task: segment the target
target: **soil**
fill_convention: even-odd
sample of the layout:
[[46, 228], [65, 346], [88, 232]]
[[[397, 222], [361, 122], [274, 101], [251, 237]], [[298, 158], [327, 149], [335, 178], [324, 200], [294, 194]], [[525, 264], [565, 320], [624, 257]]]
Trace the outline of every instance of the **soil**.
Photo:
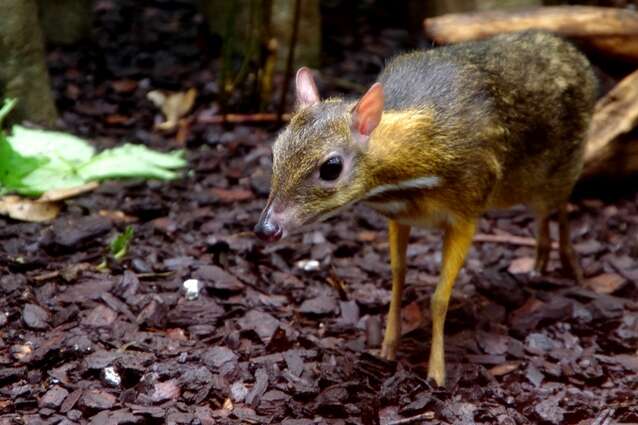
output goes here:
[[[361, 206], [277, 244], [264, 245], [250, 234], [269, 191], [270, 145], [278, 129], [274, 126], [213, 126], [201, 118], [217, 113], [214, 42], [202, 34], [202, 21], [188, 1], [145, 2], [100, 0], [96, 4], [93, 41], [83, 46], [49, 47], [48, 60], [63, 128], [106, 147], [128, 140], [160, 149], [186, 148], [190, 166], [184, 177], [174, 182], [143, 181], [103, 183], [95, 192], [67, 201], [61, 214], [52, 224], [32, 224], [0, 218], [0, 424], [117, 424], [140, 423], [201, 424], [396, 424], [419, 423], [472, 424], [601, 424], [638, 422], [638, 193], [606, 201], [582, 198], [570, 205], [574, 243], [587, 277], [584, 288], [561, 276], [557, 254], [553, 252], [547, 277], [529, 276], [533, 253], [533, 217], [524, 207], [489, 214], [481, 220], [479, 234], [455, 288], [446, 323], [447, 386], [439, 389], [425, 378], [430, 334], [429, 300], [436, 283], [440, 260], [440, 233], [418, 230], [410, 238], [408, 284], [403, 305], [403, 335], [396, 363], [377, 358], [390, 296], [390, 275], [384, 219]], [[407, 33], [393, 28], [372, 31], [363, 15], [356, 40], [346, 41], [321, 73], [320, 88], [323, 93], [345, 93], [344, 80], [363, 86], [371, 81], [386, 57], [405, 47]], [[199, 94], [190, 122], [177, 135], [152, 129], [161, 116], [145, 95], [151, 88], [181, 90], [196, 86]], [[119, 262], [109, 257], [108, 243], [129, 225], [135, 233], [126, 256]], [[183, 281], [197, 278], [201, 290], [187, 298]]]

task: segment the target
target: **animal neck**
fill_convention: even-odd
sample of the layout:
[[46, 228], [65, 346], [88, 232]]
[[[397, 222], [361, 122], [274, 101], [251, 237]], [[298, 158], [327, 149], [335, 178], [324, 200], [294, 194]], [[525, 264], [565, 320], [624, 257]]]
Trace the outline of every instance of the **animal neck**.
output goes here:
[[441, 184], [442, 177], [440, 168], [442, 164], [442, 154], [440, 144], [430, 143], [434, 133], [433, 111], [429, 109], [419, 110], [393, 111], [385, 112], [378, 126], [372, 133], [370, 137], [366, 164], [369, 171], [368, 188], [367, 193], [369, 198], [388, 192], [394, 192], [403, 190], [426, 189], [434, 188]]

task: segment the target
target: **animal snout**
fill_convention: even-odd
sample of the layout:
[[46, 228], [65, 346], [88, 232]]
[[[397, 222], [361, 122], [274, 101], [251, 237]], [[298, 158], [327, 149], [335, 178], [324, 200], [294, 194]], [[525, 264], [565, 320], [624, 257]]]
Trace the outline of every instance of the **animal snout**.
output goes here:
[[270, 214], [266, 213], [267, 214], [263, 214], [259, 221], [256, 225], [254, 229], [255, 234], [262, 240], [269, 242], [273, 242], [281, 239], [283, 232], [282, 226], [271, 219]]

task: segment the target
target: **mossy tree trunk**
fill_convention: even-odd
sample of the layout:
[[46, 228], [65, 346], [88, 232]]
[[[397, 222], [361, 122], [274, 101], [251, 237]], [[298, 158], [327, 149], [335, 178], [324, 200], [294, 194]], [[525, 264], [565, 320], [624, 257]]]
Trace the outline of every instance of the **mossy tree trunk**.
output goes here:
[[[259, 110], [271, 102], [273, 71], [284, 71], [291, 39], [295, 4], [295, 0], [200, 0], [200, 7], [206, 19], [211, 33], [218, 34], [222, 40], [222, 64], [220, 72], [221, 103], [223, 109], [228, 104], [255, 110], [254, 105], [260, 105]], [[300, 12], [300, 22], [293, 64], [296, 68], [302, 65], [319, 66], [321, 39], [319, 5], [319, 0], [303, 0]]]
[[92, 0], [37, 0], [40, 22], [46, 42], [61, 45], [67, 45], [79, 42], [89, 37], [92, 20]]
[[0, 96], [16, 98], [20, 101], [9, 119], [20, 121], [25, 120], [52, 127], [57, 118], [48, 72], [46, 66], [44, 45], [38, 19], [38, 12], [35, 0], [0, 0], [0, 15], [3, 19], [0, 28], [0, 55], [2, 62], [0, 69]]

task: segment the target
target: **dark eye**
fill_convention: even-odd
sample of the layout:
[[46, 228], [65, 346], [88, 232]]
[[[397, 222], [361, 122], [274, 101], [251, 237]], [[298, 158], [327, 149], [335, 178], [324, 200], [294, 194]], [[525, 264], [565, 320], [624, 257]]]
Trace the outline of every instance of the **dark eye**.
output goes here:
[[319, 171], [319, 175], [322, 180], [327, 181], [333, 181], [337, 179], [340, 175], [343, 168], [342, 158], [339, 156], [334, 156], [325, 161], [321, 166]]

